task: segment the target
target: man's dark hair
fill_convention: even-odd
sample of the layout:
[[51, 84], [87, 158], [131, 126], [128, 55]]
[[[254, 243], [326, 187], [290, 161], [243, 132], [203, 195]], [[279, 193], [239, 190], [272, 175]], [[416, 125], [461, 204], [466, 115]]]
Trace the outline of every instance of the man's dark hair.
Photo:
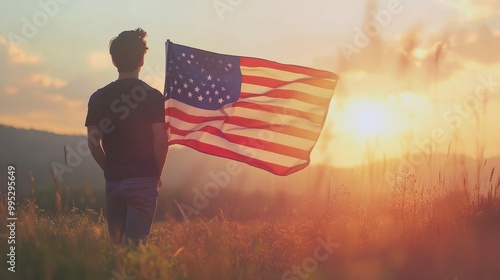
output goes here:
[[132, 72], [136, 70], [139, 66], [145, 55], [148, 49], [145, 39], [147, 32], [140, 28], [134, 30], [124, 31], [119, 34], [118, 37], [113, 38], [110, 42], [109, 50], [113, 60], [119, 72]]

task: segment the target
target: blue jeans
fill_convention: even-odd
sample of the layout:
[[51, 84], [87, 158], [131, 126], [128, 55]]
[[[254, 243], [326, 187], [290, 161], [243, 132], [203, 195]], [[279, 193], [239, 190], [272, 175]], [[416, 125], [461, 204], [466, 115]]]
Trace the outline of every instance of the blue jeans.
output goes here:
[[158, 196], [159, 178], [131, 178], [116, 182], [106, 182], [106, 214], [108, 225], [108, 230], [115, 244], [123, 244], [127, 242], [133, 242], [136, 246], [140, 242], [146, 242], [149, 235], [155, 214], [158, 201]]

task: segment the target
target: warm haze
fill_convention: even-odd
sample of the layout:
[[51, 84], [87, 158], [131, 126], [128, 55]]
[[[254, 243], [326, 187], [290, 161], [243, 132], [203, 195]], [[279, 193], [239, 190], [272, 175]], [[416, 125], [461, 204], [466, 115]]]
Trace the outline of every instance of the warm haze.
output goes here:
[[[152, 0], [148, 1], [0, 0], [0, 159], [5, 169], [0, 177], [5, 186], [0, 191], [0, 261], [0, 279], [236, 279], [329, 280], [472, 279], [499, 280], [500, 270], [500, 129], [500, 50], [500, 0], [273, 0]], [[108, 52], [109, 40], [124, 30], [145, 28], [149, 50], [139, 77], [162, 92], [165, 79], [165, 41], [220, 53], [259, 58], [331, 71], [339, 76], [323, 130], [313, 150], [309, 167], [288, 176], [281, 176], [238, 162], [174, 145], [169, 150], [149, 245], [138, 248], [114, 246], [108, 233], [106, 193], [102, 171], [88, 151], [85, 124], [89, 95], [119, 77]], [[275, 150], [288, 152], [282, 137]], [[271, 154], [270, 161], [286, 159]], [[162, 116], [160, 106], [157, 115], [161, 126]]]
[[[65, 134], [85, 134], [83, 123], [88, 99], [92, 92], [117, 76], [107, 50], [109, 40], [121, 31], [139, 26], [148, 31], [149, 52], [140, 77], [163, 90], [165, 61], [164, 44], [166, 38], [178, 43], [223, 53], [260, 57], [281, 62], [319, 68], [337, 73], [340, 78], [322, 136], [313, 154], [313, 163], [326, 162], [341, 166], [352, 166], [364, 162], [367, 147], [375, 147], [374, 159], [399, 157], [404, 153], [412, 153], [431, 148], [433, 153], [446, 153], [450, 148], [476, 158], [486, 158], [500, 154], [500, 146], [494, 144], [500, 136], [495, 123], [500, 117], [498, 109], [500, 81], [498, 48], [500, 44], [500, 1], [454, 1], [436, 0], [414, 1], [251, 1], [172, 1], [122, 2], [42, 0], [38, 1], [2, 1], [2, 24], [0, 28], [0, 88], [1, 104], [0, 123], [17, 127], [39, 129]], [[477, 146], [485, 146], [484, 152], [478, 150]]]

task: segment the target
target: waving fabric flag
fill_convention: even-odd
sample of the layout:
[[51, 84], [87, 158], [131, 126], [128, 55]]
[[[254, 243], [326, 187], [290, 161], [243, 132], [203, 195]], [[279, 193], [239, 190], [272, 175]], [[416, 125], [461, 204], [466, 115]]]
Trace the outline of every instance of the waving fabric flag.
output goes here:
[[305, 168], [310, 163], [310, 155], [323, 127], [338, 78], [334, 73], [298, 66], [282, 64], [261, 59], [219, 54], [167, 42], [167, 69], [165, 85], [166, 107], [165, 112], [169, 145], [176, 144], [184, 145], [205, 153], [243, 162], [279, 175], [287, 175]]

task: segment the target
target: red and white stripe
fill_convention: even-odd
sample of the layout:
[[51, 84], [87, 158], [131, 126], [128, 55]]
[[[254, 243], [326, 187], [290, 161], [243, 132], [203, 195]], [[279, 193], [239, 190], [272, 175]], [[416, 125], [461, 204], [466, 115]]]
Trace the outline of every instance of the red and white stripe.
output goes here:
[[242, 86], [239, 100], [214, 111], [195, 108], [174, 99], [166, 100], [166, 119], [168, 130], [169, 144], [179, 144], [191, 147], [199, 151], [240, 161], [266, 170], [278, 175], [287, 175], [303, 169], [309, 164], [311, 152], [321, 132], [338, 77], [330, 72], [297, 66], [287, 65], [255, 58], [241, 58]]

